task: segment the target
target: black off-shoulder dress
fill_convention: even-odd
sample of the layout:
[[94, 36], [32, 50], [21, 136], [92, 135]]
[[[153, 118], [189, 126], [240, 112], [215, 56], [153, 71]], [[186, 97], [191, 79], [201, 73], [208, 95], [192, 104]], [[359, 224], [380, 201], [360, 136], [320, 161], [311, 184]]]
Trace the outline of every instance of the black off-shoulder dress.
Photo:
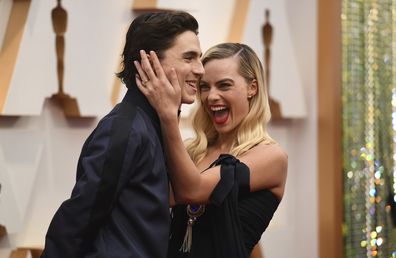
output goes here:
[[167, 258], [248, 258], [253, 248], [258, 242], [262, 234], [269, 224], [280, 202], [270, 190], [262, 190], [254, 192], [250, 192], [249, 180], [250, 180], [250, 173], [248, 167], [232, 156], [227, 154], [222, 154], [211, 166], [221, 165], [221, 178], [210, 197], [210, 204], [206, 205], [204, 213], [197, 218], [192, 228], [192, 244], [189, 252], [183, 252], [181, 249], [185, 235], [189, 217], [186, 211], [186, 205], [178, 205], [172, 208], [172, 219]]

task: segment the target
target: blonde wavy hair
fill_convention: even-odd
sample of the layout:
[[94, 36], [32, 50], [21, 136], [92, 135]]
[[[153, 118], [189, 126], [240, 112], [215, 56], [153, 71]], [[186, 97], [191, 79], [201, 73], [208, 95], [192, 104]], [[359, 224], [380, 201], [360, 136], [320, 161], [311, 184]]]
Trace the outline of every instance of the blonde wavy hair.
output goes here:
[[[267, 88], [265, 83], [263, 67], [259, 59], [253, 50], [248, 45], [237, 43], [224, 43], [213, 46], [205, 53], [202, 59], [203, 65], [213, 60], [223, 59], [231, 57], [238, 57], [239, 63], [239, 74], [249, 83], [256, 79], [257, 83], [257, 93], [250, 100], [248, 113], [237, 127], [237, 136], [233, 143], [229, 153], [237, 157], [242, 155], [251, 148], [260, 143], [271, 144], [276, 143], [269, 135], [267, 131], [267, 124], [271, 117]], [[196, 135], [195, 139], [186, 140], [186, 148], [193, 161], [197, 164], [204, 158], [207, 152], [207, 148], [216, 141], [218, 135], [208, 114], [204, 109], [201, 101], [199, 101], [192, 120], [192, 125]], [[199, 100], [201, 99], [200, 90], [197, 95]]]

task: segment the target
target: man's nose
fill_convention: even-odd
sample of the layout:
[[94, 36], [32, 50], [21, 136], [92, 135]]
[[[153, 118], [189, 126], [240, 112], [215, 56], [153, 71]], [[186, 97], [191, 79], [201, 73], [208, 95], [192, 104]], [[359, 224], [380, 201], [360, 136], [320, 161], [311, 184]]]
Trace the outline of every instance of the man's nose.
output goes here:
[[205, 71], [202, 63], [199, 59], [195, 64], [193, 70], [194, 73], [199, 75], [201, 76], [203, 75]]

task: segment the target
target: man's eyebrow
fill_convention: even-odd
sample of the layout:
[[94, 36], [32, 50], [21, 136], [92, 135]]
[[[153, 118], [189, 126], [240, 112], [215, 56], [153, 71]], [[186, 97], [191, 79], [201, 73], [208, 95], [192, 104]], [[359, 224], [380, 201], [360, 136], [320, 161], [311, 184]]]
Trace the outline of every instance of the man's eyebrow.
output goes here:
[[200, 53], [199, 53], [195, 51], [188, 51], [186, 52], [184, 52], [183, 55], [182, 53], [183, 57], [189, 56], [187, 57], [201, 57], [202, 55], [201, 51]]

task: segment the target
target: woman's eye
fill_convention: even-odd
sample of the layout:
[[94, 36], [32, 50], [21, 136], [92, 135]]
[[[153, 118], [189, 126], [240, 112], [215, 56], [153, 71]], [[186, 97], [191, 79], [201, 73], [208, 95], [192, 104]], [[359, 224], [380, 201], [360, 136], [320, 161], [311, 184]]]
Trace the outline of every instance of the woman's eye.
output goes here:
[[220, 83], [219, 88], [224, 90], [229, 88], [231, 85], [227, 83], [222, 83], [224, 84], [221, 84]]
[[208, 88], [209, 88], [207, 84], [199, 84], [199, 89], [202, 91], [208, 90]]

